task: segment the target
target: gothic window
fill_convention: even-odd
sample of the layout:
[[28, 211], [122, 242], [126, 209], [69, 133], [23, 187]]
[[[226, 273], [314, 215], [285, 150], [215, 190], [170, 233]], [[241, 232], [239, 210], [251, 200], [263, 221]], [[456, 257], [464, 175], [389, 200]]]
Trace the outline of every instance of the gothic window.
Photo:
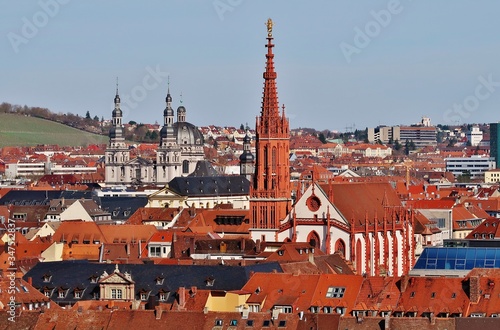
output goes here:
[[275, 147], [272, 150], [272, 172], [275, 173], [276, 173], [277, 156], [277, 151]]
[[336, 242], [335, 247], [335, 251], [336, 251], [343, 253], [341, 254], [345, 256], [345, 251], [346, 249], [344, 241], [342, 239], [338, 239]]

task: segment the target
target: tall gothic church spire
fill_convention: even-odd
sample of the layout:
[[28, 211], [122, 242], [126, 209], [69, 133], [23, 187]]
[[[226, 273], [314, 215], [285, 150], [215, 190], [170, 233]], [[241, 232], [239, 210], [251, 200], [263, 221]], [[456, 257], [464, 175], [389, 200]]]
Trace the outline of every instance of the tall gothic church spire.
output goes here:
[[266, 23], [268, 32], [267, 39], [266, 69], [263, 75], [264, 81], [264, 86], [261, 111], [260, 115], [256, 120], [256, 166], [250, 193], [250, 201], [252, 228], [261, 230], [267, 229], [276, 235], [280, 222], [289, 212], [291, 205], [291, 196], [289, 166], [289, 142], [290, 136], [288, 119], [279, 110], [276, 81], [277, 75], [274, 68], [273, 39], [272, 33], [273, 23], [270, 18]]

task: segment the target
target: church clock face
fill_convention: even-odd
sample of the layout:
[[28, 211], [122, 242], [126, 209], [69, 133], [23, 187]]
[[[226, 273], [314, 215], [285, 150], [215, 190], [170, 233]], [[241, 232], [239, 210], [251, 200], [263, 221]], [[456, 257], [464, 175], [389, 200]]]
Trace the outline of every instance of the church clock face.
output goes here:
[[318, 211], [321, 205], [321, 202], [317, 196], [312, 196], [307, 199], [306, 203], [310, 211], [314, 212]]

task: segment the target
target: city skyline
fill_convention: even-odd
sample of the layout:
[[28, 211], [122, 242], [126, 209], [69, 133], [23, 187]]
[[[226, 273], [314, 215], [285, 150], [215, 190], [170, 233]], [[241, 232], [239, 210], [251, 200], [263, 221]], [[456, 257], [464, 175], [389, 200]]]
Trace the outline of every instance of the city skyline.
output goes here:
[[477, 4], [463, 1], [449, 5], [427, 1], [379, 1], [367, 3], [337, 2], [297, 3], [232, 0], [215, 0], [193, 4], [180, 1], [137, 3], [122, 3], [117, 1], [80, 3], [66, 0], [43, 0], [30, 3], [4, 3], [2, 7], [5, 17], [0, 24], [2, 39], [0, 46], [5, 57], [4, 78], [0, 90], [1, 102], [46, 107], [55, 112], [69, 112], [83, 116], [88, 110], [92, 116], [111, 118], [116, 77], [118, 77], [125, 122], [161, 123], [168, 81], [176, 109], [181, 103], [187, 108], [187, 120], [198, 126], [211, 124], [234, 126], [245, 124], [254, 127], [262, 102], [262, 74], [265, 68], [265, 22], [270, 16], [276, 24], [274, 31], [279, 103], [285, 105], [291, 128], [304, 127], [344, 131], [346, 127], [361, 129], [383, 125], [411, 124], [419, 122], [422, 116], [430, 117], [433, 124], [482, 123], [499, 121], [494, 111], [500, 100], [500, 74], [496, 59], [500, 49], [494, 38], [500, 24], [494, 17], [500, 6], [492, 1]]

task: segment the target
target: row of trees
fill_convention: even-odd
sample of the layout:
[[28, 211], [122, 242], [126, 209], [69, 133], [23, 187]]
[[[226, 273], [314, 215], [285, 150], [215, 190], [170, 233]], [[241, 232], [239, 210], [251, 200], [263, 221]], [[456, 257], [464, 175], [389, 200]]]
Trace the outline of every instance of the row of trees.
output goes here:
[[[36, 117], [57, 122], [79, 129], [93, 133], [107, 135], [110, 127], [103, 125], [104, 121], [103, 117], [99, 118], [96, 114], [93, 118], [89, 110], [86, 113], [84, 117], [77, 114], [70, 113], [55, 113], [46, 108], [15, 105], [6, 102], [0, 103], [0, 113], [8, 113]], [[133, 129], [125, 131], [125, 138], [130, 141], [145, 142], [159, 142], [159, 133], [155, 131], [150, 132], [146, 125], [131, 121], [129, 124], [133, 125]]]

